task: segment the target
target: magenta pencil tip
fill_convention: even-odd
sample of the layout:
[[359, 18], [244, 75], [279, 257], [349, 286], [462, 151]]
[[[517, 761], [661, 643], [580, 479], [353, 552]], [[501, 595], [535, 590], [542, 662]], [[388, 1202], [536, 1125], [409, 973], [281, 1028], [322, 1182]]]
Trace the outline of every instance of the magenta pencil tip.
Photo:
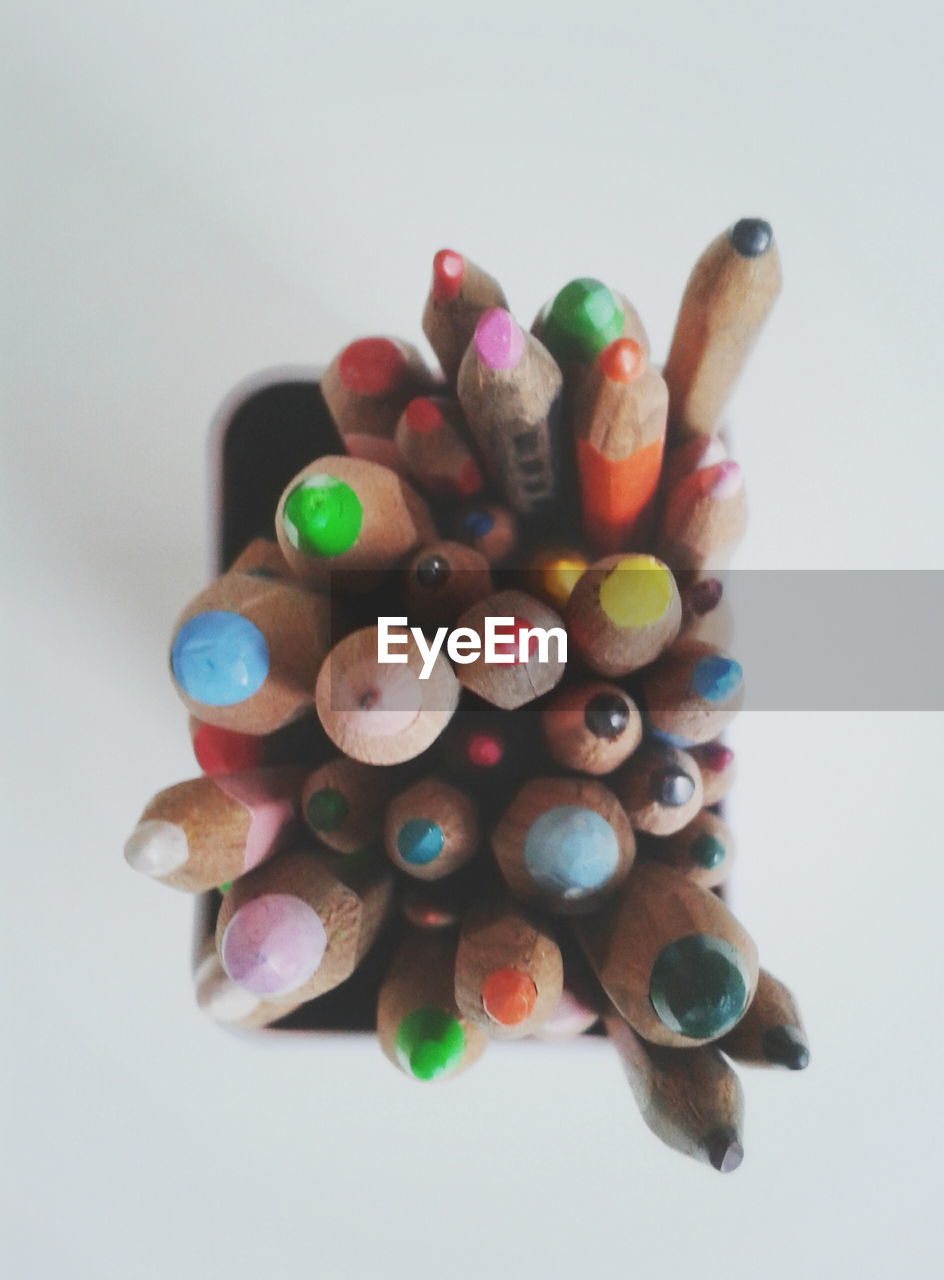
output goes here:
[[501, 308], [492, 308], [482, 314], [477, 323], [473, 340], [476, 352], [481, 362], [491, 370], [505, 370], [515, 368], [521, 359], [525, 345], [524, 334], [509, 312]]

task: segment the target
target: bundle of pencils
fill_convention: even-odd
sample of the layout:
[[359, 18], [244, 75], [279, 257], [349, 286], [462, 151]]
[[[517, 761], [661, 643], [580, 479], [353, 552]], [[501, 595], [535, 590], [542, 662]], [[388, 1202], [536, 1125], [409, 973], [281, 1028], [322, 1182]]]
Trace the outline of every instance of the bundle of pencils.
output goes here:
[[333, 360], [319, 383], [339, 444], [290, 479], [273, 514], [275, 539], [251, 539], [227, 570], [182, 611], [169, 654], [174, 687], [188, 710], [200, 776], [162, 791], [146, 807], [124, 850], [132, 867], [177, 889], [204, 894], [206, 928], [194, 967], [198, 1001], [215, 1020], [246, 1028], [287, 1024], [356, 988], [373, 1003], [381, 1049], [406, 1075], [425, 1081], [453, 1076], [478, 1059], [490, 1039], [561, 1038], [606, 1029], [647, 1124], [667, 1144], [727, 1172], [741, 1162], [742, 1091], [730, 1061], [802, 1069], [810, 1054], [792, 995], [758, 964], [756, 946], [721, 898], [734, 849], [721, 804], [733, 781], [734, 755], [720, 738], [744, 697], [741, 665], [726, 651], [730, 626], [719, 575], [745, 528], [745, 487], [718, 429], [730, 390], [780, 287], [778, 254], [768, 223], [745, 218], [714, 240], [691, 272], [665, 368], [654, 365], [640, 317], [623, 295], [590, 278], [566, 283], [526, 330], [514, 320], [498, 282], [456, 252], [437, 253], [422, 326], [443, 372], [435, 375], [410, 343], [378, 336], [354, 341]]

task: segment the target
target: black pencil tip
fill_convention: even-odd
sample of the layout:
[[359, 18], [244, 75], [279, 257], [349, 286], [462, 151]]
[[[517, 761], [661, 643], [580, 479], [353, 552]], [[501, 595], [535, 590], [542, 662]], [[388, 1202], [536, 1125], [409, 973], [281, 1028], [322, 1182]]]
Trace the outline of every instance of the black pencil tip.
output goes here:
[[771, 1063], [785, 1067], [791, 1070], [801, 1070], [807, 1067], [810, 1061], [809, 1049], [802, 1037], [795, 1029], [785, 1026], [778, 1026], [770, 1029], [763, 1035], [763, 1047], [766, 1058]]
[[739, 1167], [743, 1159], [744, 1153], [743, 1148], [734, 1129], [730, 1127], [724, 1127], [713, 1132], [707, 1139], [706, 1147], [710, 1164], [718, 1171], [724, 1173], [731, 1172]]
[[733, 247], [742, 256], [748, 258], [759, 257], [766, 253], [773, 241], [773, 232], [769, 223], [761, 219], [749, 218], [739, 220], [730, 230], [730, 240]]

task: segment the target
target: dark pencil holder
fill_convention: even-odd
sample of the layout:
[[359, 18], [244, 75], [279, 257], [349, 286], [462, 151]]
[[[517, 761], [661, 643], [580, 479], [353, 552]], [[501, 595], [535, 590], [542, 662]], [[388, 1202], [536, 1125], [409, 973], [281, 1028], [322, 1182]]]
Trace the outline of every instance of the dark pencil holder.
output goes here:
[[[210, 430], [211, 573], [222, 574], [251, 539], [272, 536], [273, 515], [282, 491], [297, 472], [319, 455], [345, 452], [321, 394], [317, 367], [268, 370], [252, 377], [236, 387], [221, 405]], [[374, 1030], [377, 989], [388, 958], [389, 947], [381, 938], [347, 981], [264, 1031], [341, 1032], [366, 1032]], [[199, 896], [195, 914], [194, 961], [214, 929], [220, 895], [215, 890]]]

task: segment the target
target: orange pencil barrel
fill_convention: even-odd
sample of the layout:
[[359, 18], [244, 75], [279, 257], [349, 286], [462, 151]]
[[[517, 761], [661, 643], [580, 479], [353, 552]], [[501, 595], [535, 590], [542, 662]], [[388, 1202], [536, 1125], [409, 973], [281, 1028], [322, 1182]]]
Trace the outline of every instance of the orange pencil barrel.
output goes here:
[[576, 452], [584, 526], [587, 537], [601, 553], [612, 553], [633, 547], [648, 535], [662, 463], [668, 408], [668, 394], [664, 380], [650, 364], [640, 343], [623, 336], [604, 348], [593, 367], [577, 387], [573, 409]]

